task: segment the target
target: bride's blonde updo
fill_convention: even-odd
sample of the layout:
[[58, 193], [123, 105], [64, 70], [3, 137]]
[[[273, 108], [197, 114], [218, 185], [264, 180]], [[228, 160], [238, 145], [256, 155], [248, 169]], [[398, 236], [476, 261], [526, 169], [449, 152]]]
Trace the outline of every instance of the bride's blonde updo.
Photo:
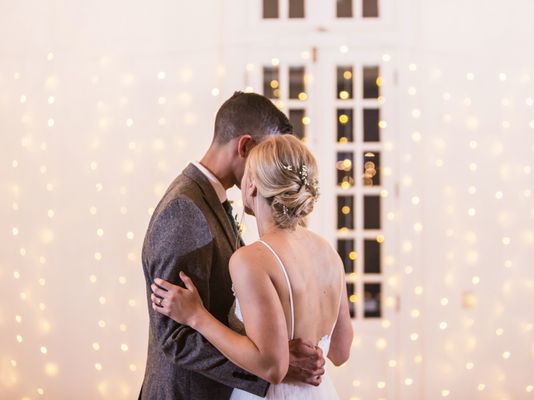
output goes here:
[[259, 195], [267, 199], [271, 207], [274, 222], [280, 229], [293, 229], [299, 224], [303, 224], [306, 216], [313, 210], [314, 204], [318, 197], [317, 167], [315, 158], [303, 143], [293, 135], [274, 135], [264, 140], [252, 149], [247, 160], [247, 171], [254, 179]]

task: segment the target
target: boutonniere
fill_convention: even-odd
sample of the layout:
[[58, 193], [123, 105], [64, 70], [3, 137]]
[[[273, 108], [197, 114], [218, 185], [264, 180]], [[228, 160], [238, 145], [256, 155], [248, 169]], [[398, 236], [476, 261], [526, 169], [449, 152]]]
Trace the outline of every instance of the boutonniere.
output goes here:
[[237, 213], [234, 217], [234, 218], [239, 235], [242, 235], [244, 232], [244, 224], [242, 224], [238, 217]]
[[[243, 217], [239, 218], [238, 214], [235, 214], [233, 217], [235, 225], [240, 236], [244, 233], [244, 224], [242, 223]], [[234, 201], [232, 200], [231, 200], [229, 202], [233, 210]]]

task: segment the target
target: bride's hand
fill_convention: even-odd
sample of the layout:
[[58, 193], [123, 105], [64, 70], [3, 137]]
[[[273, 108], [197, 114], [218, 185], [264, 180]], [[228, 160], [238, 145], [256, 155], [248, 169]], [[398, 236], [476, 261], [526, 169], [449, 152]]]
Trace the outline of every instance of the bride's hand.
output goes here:
[[156, 278], [151, 286], [152, 294], [151, 293], [152, 306], [154, 310], [169, 317], [178, 323], [193, 326], [196, 321], [205, 310], [202, 301], [196, 288], [191, 279], [184, 273], [180, 271], [180, 279], [185, 283], [185, 288], [173, 284], [160, 278]]

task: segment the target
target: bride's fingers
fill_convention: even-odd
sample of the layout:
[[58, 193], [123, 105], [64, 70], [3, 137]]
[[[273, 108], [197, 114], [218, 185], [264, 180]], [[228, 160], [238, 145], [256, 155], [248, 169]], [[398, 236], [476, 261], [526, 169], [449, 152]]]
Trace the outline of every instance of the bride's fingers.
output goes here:
[[182, 271], [180, 271], [180, 277], [184, 283], [187, 289], [193, 292], [196, 292], [196, 288], [191, 279]]
[[163, 289], [169, 291], [179, 286], [173, 284], [166, 280], [159, 278], [155, 278], [154, 281], [154, 283]]
[[153, 283], [151, 286], [152, 293], [153, 293], [159, 297], [165, 298], [168, 291], [159, 287], [159, 286]]

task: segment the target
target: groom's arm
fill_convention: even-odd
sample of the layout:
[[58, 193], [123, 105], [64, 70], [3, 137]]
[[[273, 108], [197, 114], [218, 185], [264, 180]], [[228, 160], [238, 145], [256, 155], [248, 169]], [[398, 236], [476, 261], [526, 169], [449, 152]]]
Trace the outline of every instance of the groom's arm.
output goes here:
[[[161, 278], [182, 285], [179, 275], [181, 270], [191, 277], [197, 287], [205, 305], [210, 305], [210, 289], [209, 284], [212, 267], [214, 241], [205, 217], [192, 201], [185, 199], [177, 199], [170, 203], [154, 220], [149, 235], [145, 257], [150, 281], [147, 290], [155, 278]], [[163, 353], [173, 362], [185, 369], [199, 373], [213, 380], [228, 386], [241, 389], [264, 397], [269, 384], [241, 369], [228, 360], [199, 333], [186, 325], [181, 325], [149, 308], [150, 321], [153, 334]]]

